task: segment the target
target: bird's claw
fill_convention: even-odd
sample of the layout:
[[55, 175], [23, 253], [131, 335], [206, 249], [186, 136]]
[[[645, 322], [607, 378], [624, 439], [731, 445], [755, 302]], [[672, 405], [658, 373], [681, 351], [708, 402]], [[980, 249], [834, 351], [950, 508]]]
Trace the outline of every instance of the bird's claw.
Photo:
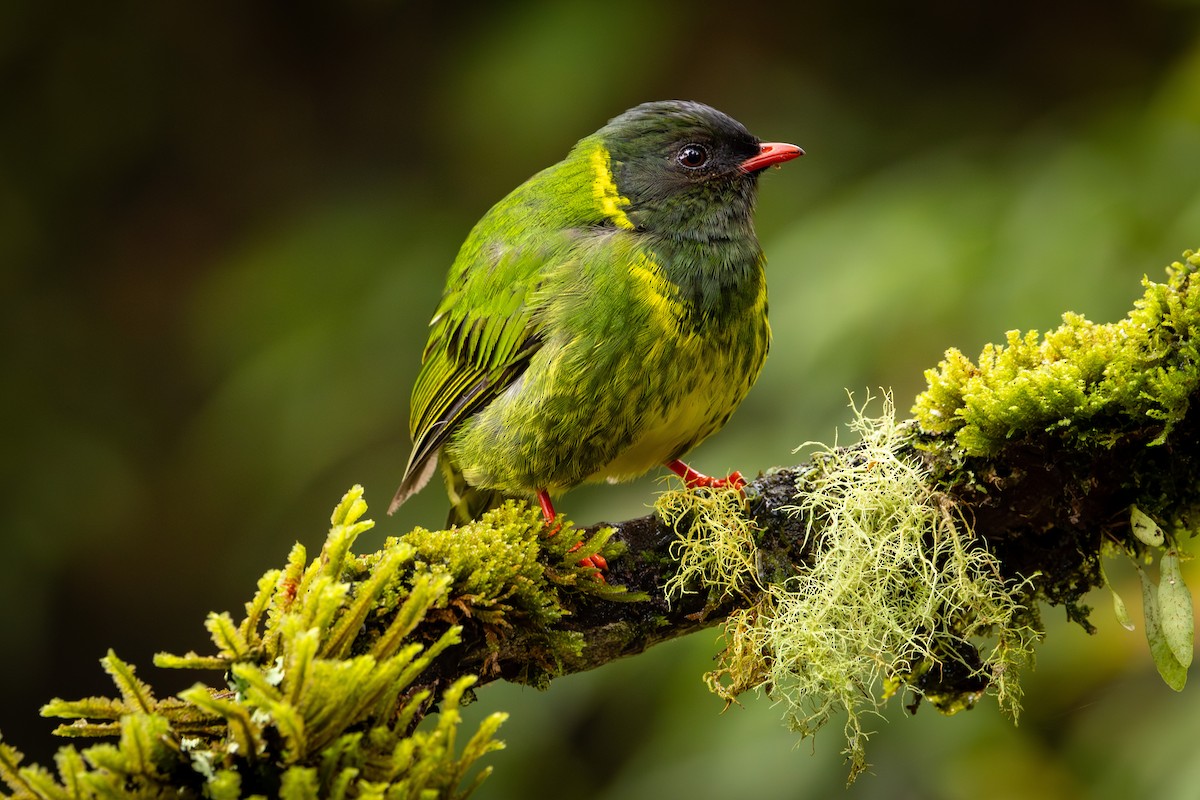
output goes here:
[[[543, 512], [545, 525], [548, 531], [547, 538], [551, 538], [557, 535], [561, 529], [561, 524], [557, 523], [557, 518], [552, 501], [547, 492], [542, 491], [538, 493], [539, 503]], [[596, 570], [594, 577], [603, 584], [607, 582], [602, 573], [608, 566], [606, 559], [597, 552], [578, 561], [578, 565], [583, 568], [591, 568]], [[573, 553], [582, 546], [583, 542], [579, 540], [567, 553]]]
[[[577, 565], [582, 568], [590, 568], [596, 570], [595, 579], [603, 583], [607, 582], [602, 573], [608, 568], [606, 559], [597, 552], [578, 561]], [[570, 553], [574, 552], [582, 546], [583, 542], [579, 541], [567, 552]]]
[[686, 487], [690, 489], [701, 488], [719, 489], [726, 488], [733, 488], [745, 494], [743, 490], [747, 483], [740, 471], [735, 471], [723, 478], [712, 477], [699, 472], [677, 459], [665, 465], [682, 478]]
[[711, 488], [715, 489], [728, 488], [734, 488], [740, 490], [744, 488], [747, 482], [739, 471], [735, 471], [724, 478], [718, 478], [705, 475], [700, 475], [698, 480], [689, 484], [689, 488]]

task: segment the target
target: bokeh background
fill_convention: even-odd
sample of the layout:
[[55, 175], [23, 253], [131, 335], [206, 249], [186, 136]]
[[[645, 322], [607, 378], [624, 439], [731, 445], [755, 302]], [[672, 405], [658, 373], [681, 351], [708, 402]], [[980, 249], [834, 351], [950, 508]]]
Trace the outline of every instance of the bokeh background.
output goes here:
[[[1194, 0], [751, 4], [692, 2], [256, 2], [104, 3], [10, 0], [0, 6], [0, 287], [3, 294], [0, 411], [0, 731], [43, 763], [57, 745], [36, 709], [47, 699], [109, 692], [96, 660], [111, 646], [166, 693], [194, 679], [153, 669], [152, 653], [206, 648], [205, 612], [240, 609], [262, 571], [280, 564], [294, 541], [319, 546], [330, 510], [349, 485], [363, 483], [379, 524], [359, 546], [444, 518], [444, 498], [434, 487], [392, 519], [382, 515], [407, 458], [407, 396], [445, 270], [470, 226], [499, 197], [612, 116], [645, 99], [696, 98], [728, 111], [764, 138], [799, 142], [809, 155], [763, 178], [758, 229], [768, 252], [774, 348], [761, 382], [729, 426], [694, 455], [702, 471], [755, 470], [795, 460], [791, 449], [809, 440], [831, 441], [848, 416], [846, 395], [891, 388], [903, 413], [946, 346], [973, 353], [1011, 328], [1051, 328], [1066, 309], [1103, 321], [1121, 318], [1140, 292], [1139, 280], [1200, 243], [1200, 10]], [[800, 745], [763, 698], [726, 711], [699, 683], [720, 643], [709, 631], [538, 692], [514, 686], [485, 687], [470, 715], [506, 709], [508, 750], [488, 759], [497, 769], [478, 797], [1103, 798], [1200, 796], [1200, 691], [1170, 692], [1156, 676], [1141, 633], [1125, 633], [1097, 594], [1094, 637], [1064, 623], [1060, 608], [1046, 611], [1049, 635], [1028, 678], [1025, 710], [1016, 728], [989, 701], [952, 719], [890, 707], [870, 745], [873, 770], [845, 793], [839, 725]], [[658, 487], [654, 480], [576, 491], [561, 506], [581, 523], [641, 515]], [[1135, 609], [1138, 592], [1118, 564], [1111, 567]]]

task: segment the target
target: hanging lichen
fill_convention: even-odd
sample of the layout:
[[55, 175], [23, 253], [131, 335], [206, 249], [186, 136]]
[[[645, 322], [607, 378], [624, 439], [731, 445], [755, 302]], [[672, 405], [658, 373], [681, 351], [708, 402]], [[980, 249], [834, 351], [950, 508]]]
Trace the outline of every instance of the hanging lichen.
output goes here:
[[[677, 493], [660, 498], [659, 509], [673, 520], [703, 520], [674, 544], [684, 566], [672, 586], [679, 593], [697, 573], [729, 593], [754, 580], [757, 602], [730, 615], [725, 626], [727, 646], [716, 669], [705, 678], [712, 691], [730, 702], [748, 690], [760, 690], [782, 705], [789, 724], [804, 736], [814, 735], [834, 714], [843, 713], [852, 780], [865, 767], [866, 717], [877, 712], [899, 686], [909, 686], [947, 714], [971, 706], [986, 690], [996, 694], [1002, 706], [1015, 715], [1019, 705], [1018, 668], [1029, 659], [1036, 634], [990, 554], [955, 515], [953, 505], [932, 491], [927, 471], [904, 455], [910, 435], [895, 422], [890, 400], [882, 417], [871, 420], [860, 413], [854, 426], [863, 441], [852, 450], [826, 449], [815, 454], [798, 490], [795, 514], [806, 523], [809, 558], [785, 580], [761, 582], [754, 564], [763, 561], [731, 505], [724, 520], [717, 519], [715, 499], [689, 500], [691, 493]], [[740, 555], [715, 560], [707, 554], [729, 551]], [[954, 689], [940, 677], [955, 672]], [[739, 550], [727, 542], [744, 542]]]

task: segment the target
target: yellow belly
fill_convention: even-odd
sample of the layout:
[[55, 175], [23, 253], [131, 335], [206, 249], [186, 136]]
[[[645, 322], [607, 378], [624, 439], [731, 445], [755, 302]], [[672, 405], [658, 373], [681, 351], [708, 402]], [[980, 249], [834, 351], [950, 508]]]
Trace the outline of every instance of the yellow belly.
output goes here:
[[612, 460], [587, 478], [589, 482], [606, 480], [613, 483], [631, 480], [672, 459], [681, 457], [706, 438], [720, 429], [747, 392], [754, 377], [742, 375], [733, 380], [723, 369], [710, 373], [709, 377], [668, 405], [646, 410], [633, 441]]

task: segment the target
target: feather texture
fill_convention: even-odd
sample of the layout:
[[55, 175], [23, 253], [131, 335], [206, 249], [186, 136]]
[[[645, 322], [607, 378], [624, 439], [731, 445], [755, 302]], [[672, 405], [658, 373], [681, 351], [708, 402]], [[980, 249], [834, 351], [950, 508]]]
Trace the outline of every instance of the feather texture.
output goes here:
[[[392, 511], [426, 483], [440, 460], [458, 520], [464, 521], [507, 496], [528, 497], [540, 491], [561, 492], [587, 480], [625, 480], [681, 456], [724, 425], [760, 373], [769, 342], [764, 261], [751, 222], [757, 175], [740, 167], [759, 153], [759, 142], [729, 117], [699, 104], [672, 102], [640, 105], [579, 142], [564, 160], [536, 175], [493, 207], [474, 227], [452, 265], [413, 390], [410, 429], [414, 447]], [[695, 150], [700, 147], [705, 163], [691, 167]]]

